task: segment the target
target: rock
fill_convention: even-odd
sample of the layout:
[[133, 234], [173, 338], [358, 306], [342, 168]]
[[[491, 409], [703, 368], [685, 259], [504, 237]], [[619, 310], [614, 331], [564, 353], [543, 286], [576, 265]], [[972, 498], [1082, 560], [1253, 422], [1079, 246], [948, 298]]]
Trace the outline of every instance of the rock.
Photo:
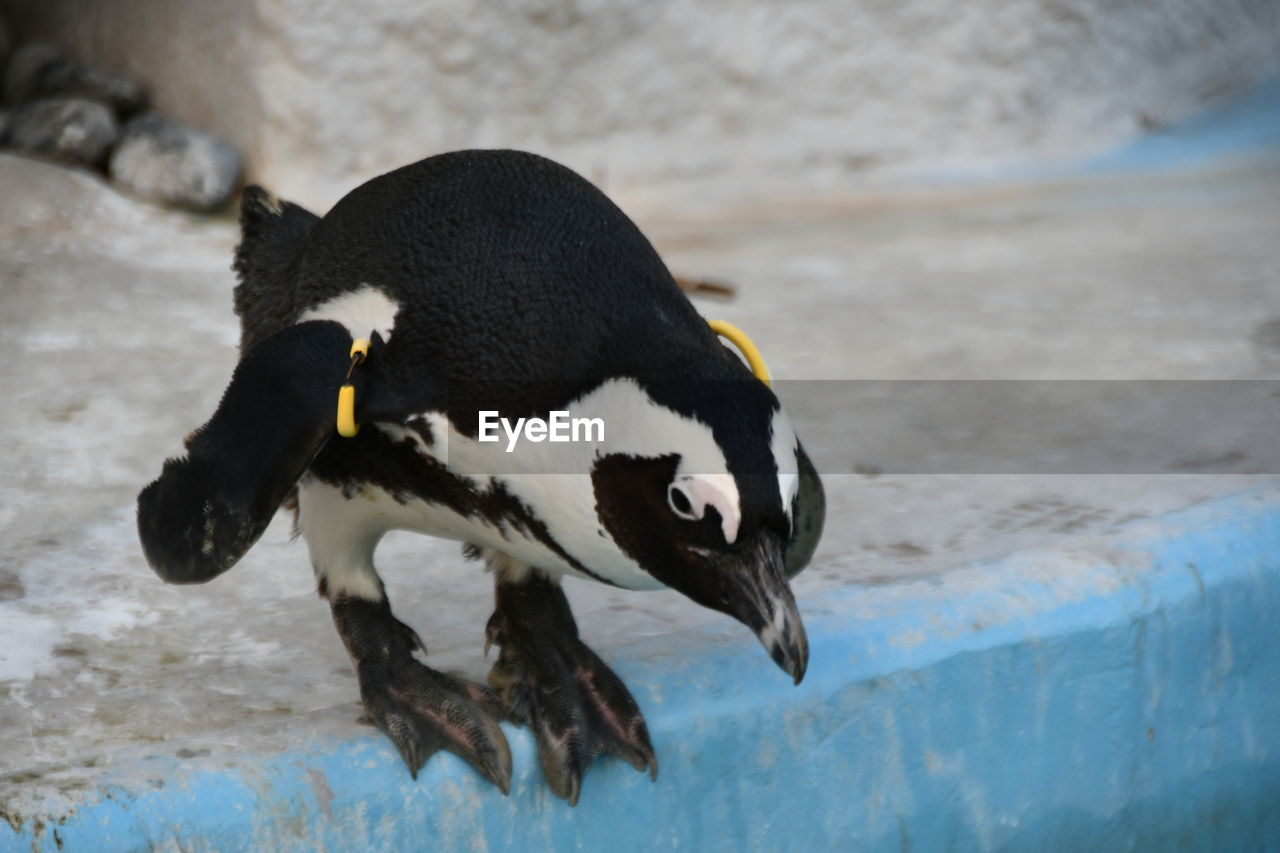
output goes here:
[[9, 61], [4, 81], [5, 98], [11, 104], [18, 104], [41, 97], [62, 96], [78, 96], [98, 100], [110, 105], [119, 116], [126, 117], [141, 108], [146, 103], [146, 93], [140, 84], [126, 75], [85, 65], [65, 57], [49, 45], [37, 42], [25, 45], [17, 50]]
[[129, 122], [110, 160], [109, 174], [122, 188], [144, 198], [199, 210], [215, 208], [227, 201], [238, 185], [242, 170], [241, 157], [234, 147], [224, 139], [150, 112]]
[[65, 97], [33, 101], [14, 110], [10, 117], [8, 133], [10, 147], [21, 151], [88, 165], [102, 166], [119, 135], [119, 127], [110, 108], [99, 102], [83, 98]]

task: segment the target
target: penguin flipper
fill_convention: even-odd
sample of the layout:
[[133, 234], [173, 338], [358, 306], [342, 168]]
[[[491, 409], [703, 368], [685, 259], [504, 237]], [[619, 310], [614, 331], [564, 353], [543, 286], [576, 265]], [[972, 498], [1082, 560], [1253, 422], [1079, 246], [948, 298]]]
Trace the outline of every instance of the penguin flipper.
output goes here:
[[[243, 356], [211, 420], [186, 439], [187, 455], [166, 460], [161, 475], [138, 495], [138, 529], [145, 556], [160, 578], [173, 583], [203, 583], [231, 568], [262, 535], [283, 500], [334, 430], [337, 395], [350, 367], [352, 337], [342, 325], [329, 321], [312, 321], [292, 326], [262, 341]], [[358, 370], [353, 378], [358, 394], [369, 385], [366, 371]]]
[[811, 460], [801, 445], [798, 452], [799, 470], [799, 485], [793, 507], [793, 534], [786, 548], [784, 558], [787, 578], [793, 578], [807, 566], [817, 548], [824, 527], [826, 502], [821, 480]]

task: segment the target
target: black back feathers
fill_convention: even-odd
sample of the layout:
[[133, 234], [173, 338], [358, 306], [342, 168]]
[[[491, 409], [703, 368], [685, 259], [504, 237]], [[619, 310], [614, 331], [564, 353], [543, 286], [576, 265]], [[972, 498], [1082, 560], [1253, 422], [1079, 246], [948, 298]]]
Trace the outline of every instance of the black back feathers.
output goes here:
[[671, 371], [689, 346], [714, 354], [720, 347], [638, 227], [595, 186], [563, 166], [532, 154], [510, 151], [463, 151], [435, 156], [376, 178], [344, 197], [311, 232], [298, 271], [299, 311], [366, 284], [383, 292], [401, 307], [391, 348], [420, 364], [430, 364], [433, 375], [454, 387], [484, 383], [508, 384], [568, 380], [587, 389], [610, 377]]

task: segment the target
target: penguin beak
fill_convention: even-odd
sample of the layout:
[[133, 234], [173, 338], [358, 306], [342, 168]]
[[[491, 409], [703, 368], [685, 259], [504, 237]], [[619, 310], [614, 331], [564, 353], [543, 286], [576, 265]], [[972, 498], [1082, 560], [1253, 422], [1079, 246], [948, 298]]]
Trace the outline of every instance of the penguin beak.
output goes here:
[[740, 551], [717, 555], [715, 565], [724, 595], [723, 610], [751, 629], [774, 661], [799, 684], [803, 679], [808, 663], [807, 635], [785, 573], [784, 553], [781, 545], [764, 536]]

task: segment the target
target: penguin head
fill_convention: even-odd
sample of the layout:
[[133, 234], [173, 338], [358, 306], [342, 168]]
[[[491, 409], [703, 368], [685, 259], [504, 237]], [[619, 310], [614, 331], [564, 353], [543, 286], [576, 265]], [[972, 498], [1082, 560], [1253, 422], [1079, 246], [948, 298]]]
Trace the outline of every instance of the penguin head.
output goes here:
[[761, 382], [653, 383], [644, 389], [651, 405], [647, 417], [634, 416], [629, 423], [644, 437], [598, 456], [592, 474], [597, 516], [603, 533], [654, 579], [702, 605], [733, 617], [752, 630], [775, 662], [799, 683], [807, 667], [808, 639], [788, 580], [808, 564], [821, 533], [825, 505], [821, 482], [776, 398]]

